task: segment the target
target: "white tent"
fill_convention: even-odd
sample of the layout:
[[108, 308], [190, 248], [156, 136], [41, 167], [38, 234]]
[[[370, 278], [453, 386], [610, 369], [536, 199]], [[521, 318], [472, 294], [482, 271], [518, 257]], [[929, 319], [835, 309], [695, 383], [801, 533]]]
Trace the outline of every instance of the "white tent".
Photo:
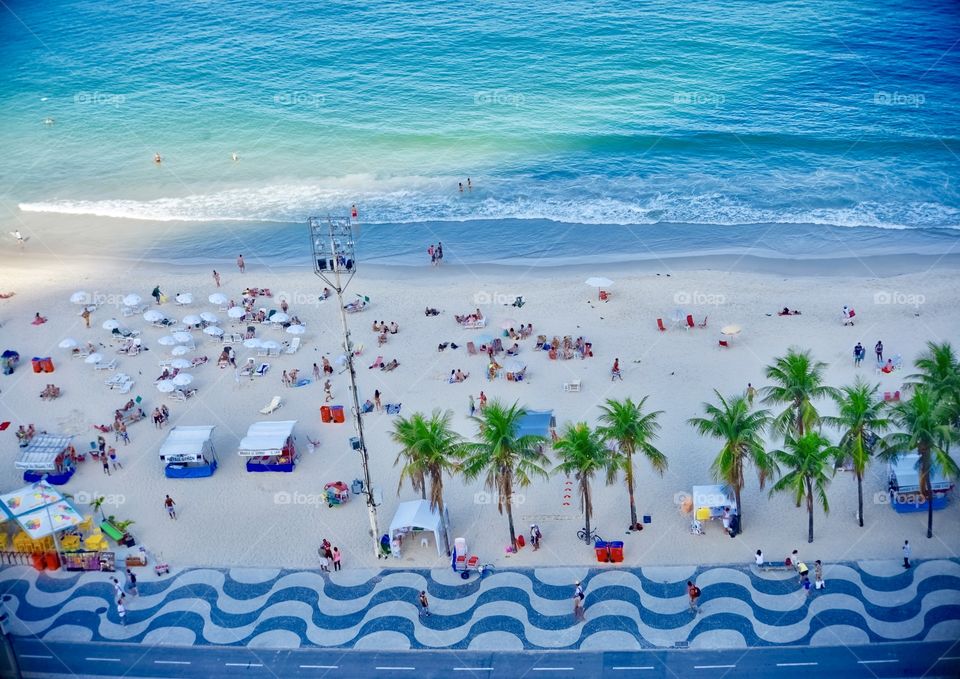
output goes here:
[[175, 426], [169, 433], [166, 439], [159, 449], [159, 457], [162, 462], [173, 463], [195, 462], [214, 457], [211, 439], [214, 426]]
[[249, 427], [246, 436], [241, 440], [238, 451], [239, 455], [245, 457], [280, 455], [283, 451], [288, 439], [292, 436], [294, 427], [298, 421], [262, 422], [256, 422]]
[[429, 531], [434, 533], [434, 539], [438, 552], [442, 557], [445, 553], [445, 548], [443, 540], [443, 523], [438, 509], [431, 510], [429, 500], [416, 500], [401, 503], [398, 507], [390, 526], [390, 533], [391, 541], [397, 536], [413, 531]]
[[15, 463], [16, 468], [22, 470], [47, 471], [56, 471], [58, 459], [70, 445], [73, 437], [45, 434], [37, 434], [30, 441], [27, 447], [21, 448]]

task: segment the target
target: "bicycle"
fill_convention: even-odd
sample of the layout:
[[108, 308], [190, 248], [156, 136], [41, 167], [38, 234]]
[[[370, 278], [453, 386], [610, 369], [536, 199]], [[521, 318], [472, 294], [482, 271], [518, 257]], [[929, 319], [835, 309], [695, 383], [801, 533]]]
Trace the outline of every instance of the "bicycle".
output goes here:
[[581, 528], [577, 533], [577, 538], [583, 541], [588, 544], [591, 544], [602, 540], [598, 535], [596, 530], [592, 530], [588, 535], [586, 528]]

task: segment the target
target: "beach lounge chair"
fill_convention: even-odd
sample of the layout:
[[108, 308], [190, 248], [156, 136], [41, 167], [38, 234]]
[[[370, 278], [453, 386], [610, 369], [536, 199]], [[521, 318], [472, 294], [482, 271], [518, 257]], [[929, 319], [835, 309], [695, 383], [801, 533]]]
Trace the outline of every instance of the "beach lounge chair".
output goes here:
[[662, 318], [658, 318], [657, 320], [657, 324], [659, 331], [663, 332], [667, 330], [667, 329], [664, 324]]
[[387, 371], [391, 371], [399, 366], [399, 361], [396, 359], [392, 359], [391, 361], [381, 366], [381, 370]]
[[379, 368], [383, 368], [383, 356], [377, 356], [375, 360], [369, 367], [369, 369]]
[[719, 347], [724, 348], [729, 348], [729, 344], [728, 341], [720, 339], [718, 342]]
[[606, 302], [610, 300], [611, 294], [607, 291], [603, 290], [599, 290], [599, 300], [602, 301]]
[[265, 357], [268, 356], [269, 352], [268, 348], [262, 347], [258, 347], [257, 352], [257, 356]]
[[698, 327], [702, 328], [706, 328], [707, 326], [708, 316], [705, 316], [703, 320], [699, 325], [698, 323]]
[[281, 397], [277, 396], [274, 396], [269, 404], [259, 411], [262, 414], [267, 415], [272, 413], [281, 407]]
[[260, 364], [260, 365], [255, 372], [255, 375], [263, 377], [269, 371], [270, 367], [269, 363], [264, 362]]
[[267, 351], [266, 356], [271, 357], [278, 357], [280, 353], [280, 349], [278, 348], [268, 348]]
[[232, 333], [228, 334], [225, 334], [223, 340], [226, 343], [239, 343], [243, 341], [243, 336], [238, 333]]
[[522, 307], [525, 303], [523, 296], [516, 296], [516, 298], [514, 302], [513, 302], [511, 306], [519, 308], [523, 308]]
[[696, 325], [693, 317], [691, 313], [686, 316], [686, 328], [688, 329], [692, 329], [696, 327]]
[[577, 379], [563, 384], [563, 392], [580, 392], [581, 390], [582, 383], [580, 379]]
[[486, 327], [487, 318], [483, 318], [473, 321], [469, 321], [462, 324], [463, 327], [467, 329], [482, 329]]
[[119, 393], [126, 394], [130, 392], [135, 382], [131, 378], [126, 381], [119, 386]]
[[364, 345], [361, 343], [354, 348], [353, 355], [355, 356], [359, 356], [363, 353]]
[[467, 342], [466, 346], [468, 354], [469, 355], [475, 355], [478, 353], [475, 345], [474, 342], [470, 341], [471, 342]]
[[291, 341], [285, 352], [287, 354], [295, 354], [299, 350], [301, 342], [301, 338], [295, 336]]
[[114, 358], [107, 362], [106, 363], [102, 362], [94, 365], [95, 370], [115, 370], [117, 366], [117, 359]]

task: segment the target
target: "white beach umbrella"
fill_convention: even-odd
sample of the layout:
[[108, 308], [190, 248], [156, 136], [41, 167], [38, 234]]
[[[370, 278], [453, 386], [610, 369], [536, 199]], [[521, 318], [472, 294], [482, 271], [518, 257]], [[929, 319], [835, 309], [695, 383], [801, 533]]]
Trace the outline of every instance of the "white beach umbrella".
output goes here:
[[507, 360], [504, 365], [505, 369], [509, 372], [519, 372], [523, 370], [527, 365], [521, 360], [514, 358], [513, 359]]
[[70, 302], [74, 304], [83, 305], [88, 304], [90, 300], [90, 295], [85, 291], [77, 291], [70, 296]]
[[191, 367], [193, 362], [183, 358], [176, 358], [170, 361], [171, 367], [180, 370]]
[[273, 340], [267, 340], [262, 342], [261, 346], [266, 349], [271, 350], [277, 350], [280, 348], [280, 344]]
[[270, 322], [277, 323], [284, 323], [289, 321], [291, 317], [287, 314], [282, 312], [277, 312], [270, 317]]
[[92, 353], [84, 359], [86, 364], [98, 364], [102, 361], [103, 357], [101, 353]]
[[175, 300], [181, 304], [193, 304], [193, 297], [191, 293], [181, 293], [176, 296]]
[[219, 322], [218, 317], [214, 314], [210, 312], [204, 311], [199, 314], [200, 318], [205, 322], [211, 324], [215, 324]]
[[120, 327], [120, 323], [115, 319], [111, 318], [103, 322], [102, 328], [111, 331]]
[[174, 346], [171, 350], [171, 354], [174, 356], [182, 356], [188, 353], [192, 349], [186, 345], [180, 344], [181, 345]]
[[190, 326], [194, 326], [198, 325], [202, 323], [202, 319], [198, 315], [194, 314], [189, 314], [182, 319], [182, 322], [186, 325]]
[[742, 330], [740, 326], [735, 324], [731, 324], [726, 326], [721, 329], [721, 334], [728, 336], [734, 336], [739, 334]]
[[612, 286], [614, 282], [610, 279], [603, 277], [589, 277], [585, 282], [586, 285], [597, 288], [608, 287]]
[[216, 326], [210, 326], [205, 328], [203, 332], [208, 335], [218, 337], [223, 336], [224, 332], [222, 329]]
[[230, 318], [238, 319], [244, 316], [246, 312], [243, 307], [239, 306], [235, 306], [228, 309], [227, 313]]
[[214, 293], [208, 296], [208, 301], [212, 304], [220, 305], [225, 304], [229, 301], [228, 300], [227, 296], [222, 293]]
[[158, 322], [165, 319], [165, 315], [161, 312], [152, 308], [151, 310], [146, 311], [143, 315], [144, 320], [148, 322], [153, 323]]
[[64, 349], [71, 349], [76, 348], [78, 344], [76, 340], [72, 338], [65, 338], [58, 344], [59, 348]]
[[182, 331], [178, 331], [171, 334], [172, 338], [178, 343], [188, 343], [193, 340], [193, 336], [188, 332]]
[[301, 325], [292, 325], [286, 328], [286, 333], [294, 335], [300, 335], [305, 334], [306, 330], [305, 326]]
[[253, 337], [255, 338], [250, 338], [243, 341], [243, 346], [250, 349], [262, 348], [262, 343], [260, 339]]
[[173, 337], [169, 335], [167, 335], [159, 338], [157, 341], [160, 345], [165, 346], [173, 346], [177, 344], [177, 340]]
[[176, 387], [171, 380], [162, 380], [156, 384], [158, 390], [163, 393], [170, 393], [174, 391]]
[[140, 295], [132, 293], [123, 297], [122, 301], [125, 306], [129, 307], [133, 307], [137, 306], [141, 303], [142, 299]]
[[179, 386], [187, 386], [192, 383], [193, 379], [193, 375], [186, 373], [179, 373], [174, 377], [172, 379], [172, 384]]

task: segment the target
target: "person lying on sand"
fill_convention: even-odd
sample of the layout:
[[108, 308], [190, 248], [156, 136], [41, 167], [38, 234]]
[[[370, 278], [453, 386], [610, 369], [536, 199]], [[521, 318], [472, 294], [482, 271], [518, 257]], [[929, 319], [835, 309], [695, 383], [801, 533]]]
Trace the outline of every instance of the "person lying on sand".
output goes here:
[[787, 307], [785, 307], [778, 313], [779, 316], [800, 315], [802, 313], [798, 310], [791, 310]]
[[436, 316], [440, 314], [440, 312], [437, 308], [426, 307], [425, 312], [425, 316]]
[[13, 292], [10, 292], [8, 293], [0, 293], [0, 299], [8, 299], [12, 297], [17, 293]]
[[41, 316], [39, 312], [37, 312], [32, 322], [33, 325], [38, 325], [46, 323], [48, 319], [45, 317]]

